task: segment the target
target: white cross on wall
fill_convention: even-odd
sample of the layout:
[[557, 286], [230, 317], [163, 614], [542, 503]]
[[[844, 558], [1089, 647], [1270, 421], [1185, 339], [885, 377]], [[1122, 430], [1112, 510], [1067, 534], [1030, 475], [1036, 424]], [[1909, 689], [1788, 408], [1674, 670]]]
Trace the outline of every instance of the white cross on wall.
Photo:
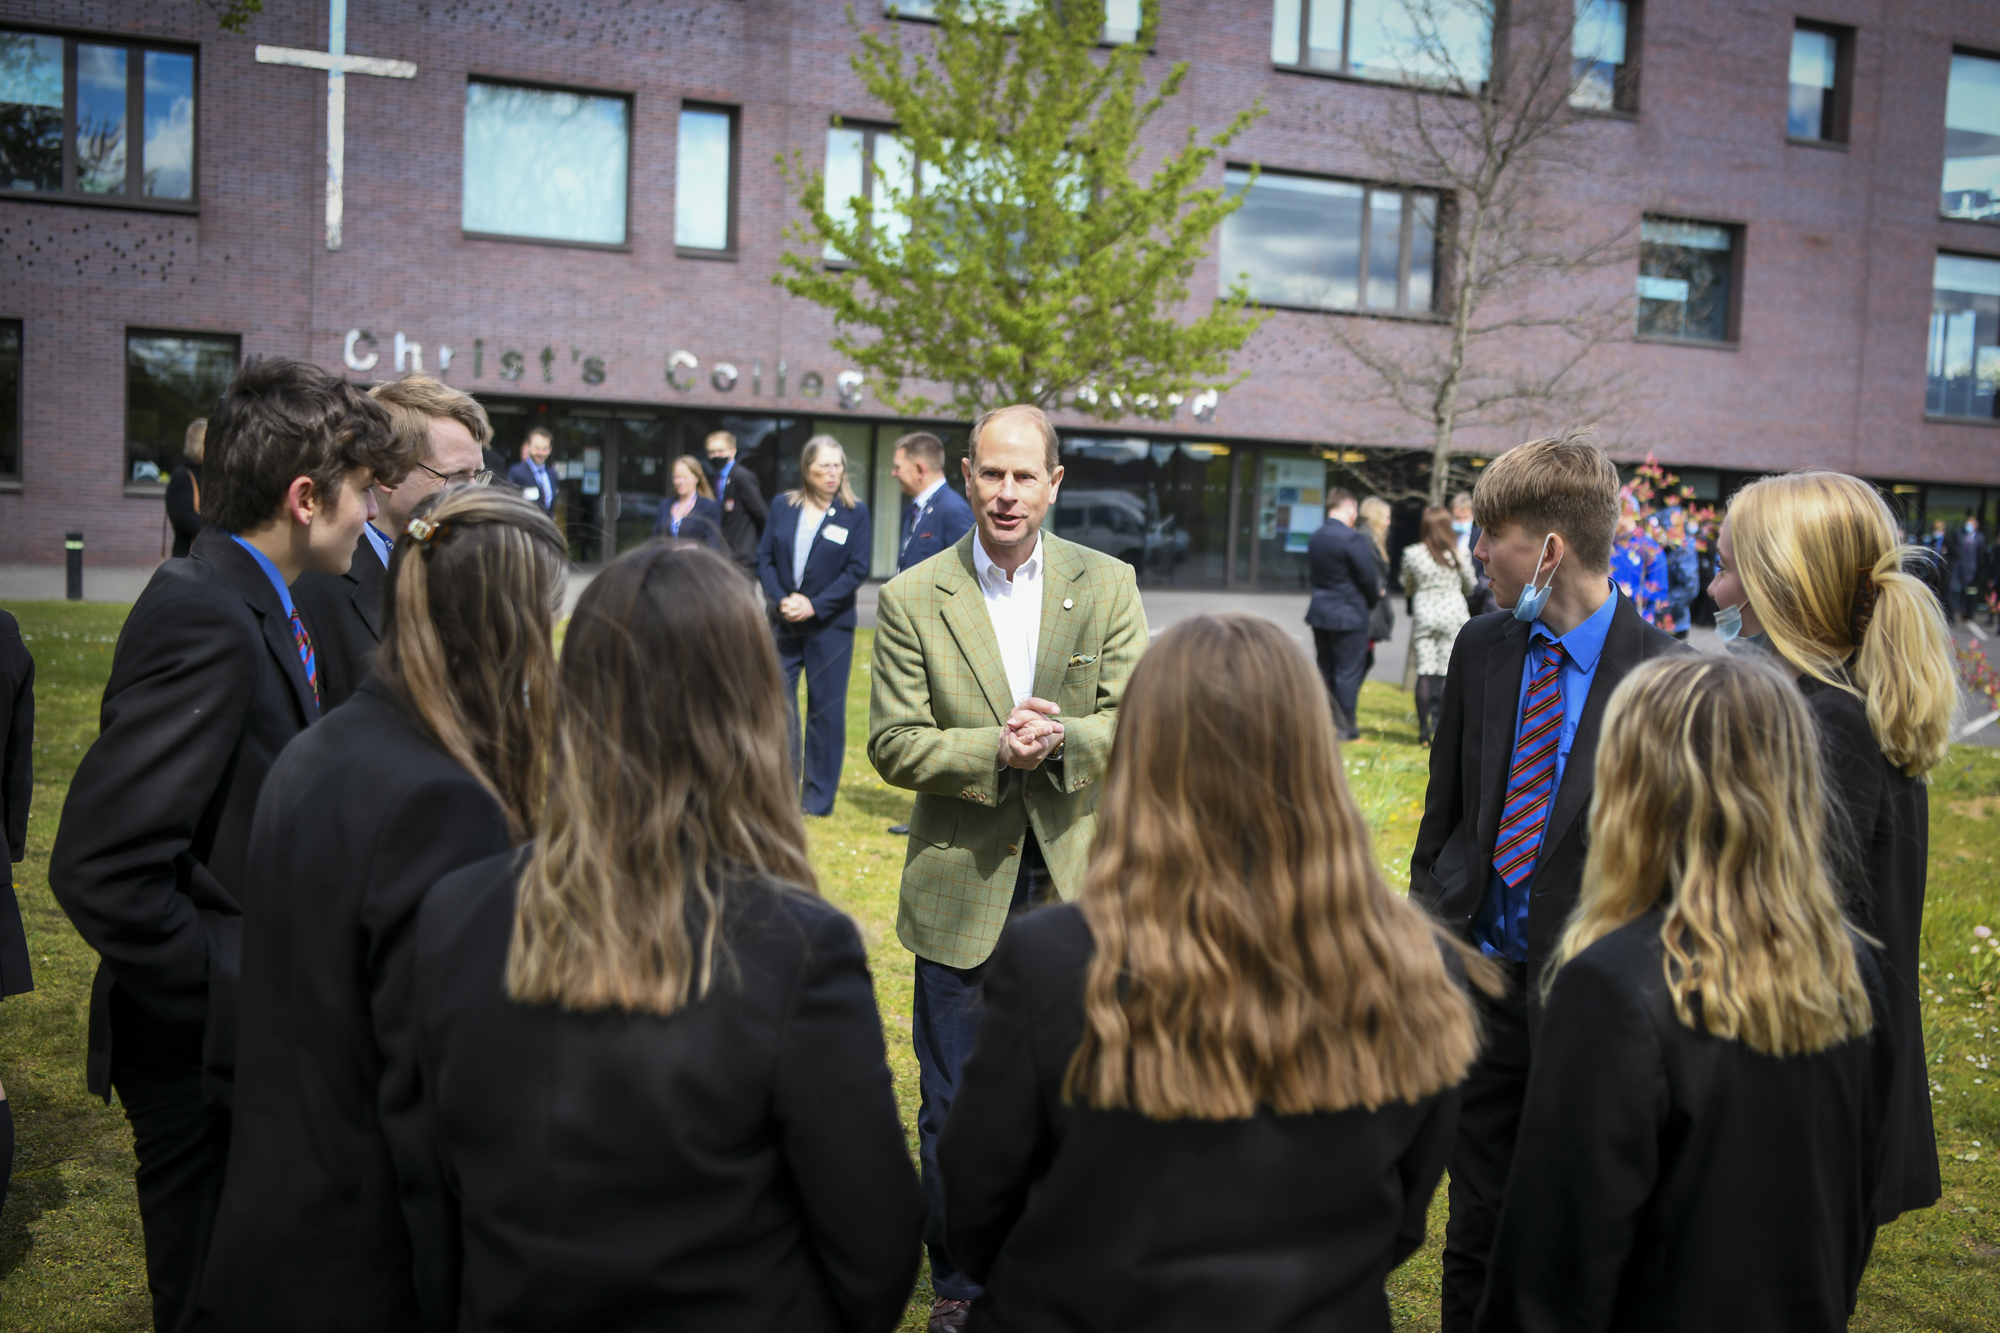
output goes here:
[[407, 79], [415, 77], [417, 66], [410, 61], [346, 55], [345, 36], [347, 0], [330, 0], [328, 52], [260, 45], [254, 50], [257, 62], [328, 70], [326, 218], [325, 244], [329, 252], [342, 249], [345, 74], [352, 73]]

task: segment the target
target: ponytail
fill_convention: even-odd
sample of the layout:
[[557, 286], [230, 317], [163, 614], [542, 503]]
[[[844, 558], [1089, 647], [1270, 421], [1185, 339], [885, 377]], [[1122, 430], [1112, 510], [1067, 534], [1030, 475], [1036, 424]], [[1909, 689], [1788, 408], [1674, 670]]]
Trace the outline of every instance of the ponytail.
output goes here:
[[1910, 776], [1919, 776], [1944, 761], [1949, 745], [1958, 692], [1949, 634], [1936, 598], [1928, 586], [1908, 571], [1908, 562], [1922, 557], [1914, 548], [1898, 547], [1884, 553], [1871, 569], [1859, 602], [1873, 601], [1872, 608], [1857, 607], [1858, 652], [1851, 672], [1865, 703], [1870, 727], [1884, 753], [1895, 766]]

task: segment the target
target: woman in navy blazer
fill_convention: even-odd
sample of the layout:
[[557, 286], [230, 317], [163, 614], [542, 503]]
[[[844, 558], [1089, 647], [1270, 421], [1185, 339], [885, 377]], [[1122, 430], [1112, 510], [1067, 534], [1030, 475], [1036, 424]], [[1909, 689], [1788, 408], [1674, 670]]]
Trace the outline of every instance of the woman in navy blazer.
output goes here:
[[869, 511], [851, 489], [843, 447], [830, 435], [817, 435], [808, 440], [801, 454], [801, 485], [773, 503], [758, 551], [757, 570], [772, 614], [777, 653], [786, 678], [786, 697], [792, 712], [791, 745], [798, 756], [797, 682], [802, 671], [806, 675], [808, 699], [804, 743], [802, 808], [807, 815], [826, 816], [833, 810], [844, 755], [846, 699], [853, 649], [856, 592], [869, 571], [872, 541]]
[[721, 550], [722, 510], [699, 463], [692, 456], [682, 455], [674, 460], [671, 471], [674, 499], [661, 503], [653, 534], [654, 538], [665, 536], [704, 542], [714, 549]]

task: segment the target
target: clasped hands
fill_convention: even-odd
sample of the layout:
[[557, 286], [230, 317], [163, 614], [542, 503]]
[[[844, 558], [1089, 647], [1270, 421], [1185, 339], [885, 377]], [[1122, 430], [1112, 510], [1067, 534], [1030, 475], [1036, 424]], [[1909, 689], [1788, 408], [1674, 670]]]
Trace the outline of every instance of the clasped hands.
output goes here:
[[1036, 769], [1064, 743], [1064, 729], [1062, 723], [1053, 719], [1058, 710], [1056, 703], [1031, 697], [1016, 706], [1003, 725], [998, 746], [998, 759], [1001, 766], [1027, 770]]
[[813, 618], [815, 614], [812, 604], [804, 595], [794, 592], [781, 600], [778, 605], [779, 614], [787, 621], [797, 623]]

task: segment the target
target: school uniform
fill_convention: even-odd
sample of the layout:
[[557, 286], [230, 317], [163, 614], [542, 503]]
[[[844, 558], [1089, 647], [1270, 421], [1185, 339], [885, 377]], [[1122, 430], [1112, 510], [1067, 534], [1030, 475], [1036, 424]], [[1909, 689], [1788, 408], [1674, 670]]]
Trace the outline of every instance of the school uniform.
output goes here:
[[1886, 987], [1886, 1009], [1879, 1017], [1896, 1050], [1896, 1073], [1889, 1113], [1883, 1183], [1877, 1197], [1877, 1222], [1885, 1224], [1903, 1212], [1932, 1206], [1941, 1196], [1941, 1180], [1932, 1112], [1918, 966], [1928, 861], [1928, 794], [1924, 780], [1905, 775], [1884, 756], [1868, 722], [1865, 703], [1846, 691], [1803, 676], [1798, 682], [1816, 718], [1829, 786], [1829, 830], [1834, 862], [1850, 919], [1883, 945], [1876, 955]]
[[495, 797], [433, 740], [387, 686], [371, 675], [350, 702], [286, 748], [264, 784], [249, 851], [254, 875], [246, 886], [235, 1113], [227, 1182], [202, 1286], [201, 1305], [209, 1329], [306, 1333], [450, 1332], [458, 1323], [458, 1219], [438, 1173], [435, 1143], [422, 1109], [412, 1024], [416, 916], [426, 891], [445, 874], [508, 849], [507, 819]]
[[322, 711], [330, 711], [350, 698], [365, 677], [382, 636], [387, 564], [394, 540], [371, 525], [364, 528], [346, 573], [337, 576], [319, 571], [304, 571], [290, 590], [309, 629], [319, 662]]
[[28, 816], [33, 792], [34, 662], [13, 615], [0, 610], [0, 841], [4, 841], [5, 863], [0, 872], [0, 948], [0, 998], [34, 990], [31, 961], [12, 878], [11, 864], [25, 859]]
[[715, 500], [696, 495], [693, 505], [684, 517], [677, 521], [673, 517], [674, 497], [668, 497], [661, 502], [652, 536], [703, 542], [713, 549], [722, 550], [722, 510]]
[[1427, 1210], [1451, 1145], [1456, 1093], [1328, 1113], [1278, 1115], [1264, 1108], [1244, 1120], [1159, 1119], [1074, 1104], [1062, 1088], [1084, 1028], [1084, 983], [1096, 945], [1078, 906], [1047, 907], [1011, 921], [986, 969], [977, 1042], [964, 1069], [938, 1151], [944, 1184], [944, 1226], [953, 1263], [985, 1288], [973, 1305], [967, 1329], [1029, 1333], [1115, 1329], [1243, 1333], [1390, 1330], [1384, 1278], [1422, 1244]]
[[1486, 1280], [1487, 1261], [1507, 1181], [1539, 1016], [1534, 986], [1580, 893], [1598, 734], [1609, 698], [1626, 675], [1649, 658], [1690, 648], [1644, 622], [1632, 600], [1614, 591], [1593, 615], [1558, 639], [1539, 619], [1531, 626], [1504, 612], [1473, 618], [1462, 628], [1453, 647], [1433, 746], [1426, 804], [1411, 861], [1410, 897], [1432, 909], [1450, 929], [1494, 959], [1508, 977], [1508, 994], [1497, 1000], [1475, 991], [1484, 1037], [1482, 1053], [1462, 1090], [1458, 1131], [1450, 1165], [1450, 1216], [1445, 1241], [1442, 1326], [1446, 1333], [1469, 1330]]
[[[854, 923], [818, 897], [766, 879], [726, 884], [715, 985], [671, 1015], [519, 1004], [506, 996], [505, 973], [524, 852], [488, 860], [444, 878], [425, 898], [417, 930], [417, 1041], [422, 1087], [464, 1223], [461, 1328], [492, 1333], [615, 1332], [672, 1329], [679, 1333], [883, 1333], [899, 1324], [918, 1268], [922, 1201], [901, 1128], [865, 954]], [[690, 907], [689, 934], [699, 940], [703, 922]]]
[[[802, 505], [786, 496], [773, 503], [758, 552], [758, 574], [768, 602], [791, 715], [791, 753], [799, 755], [799, 727], [796, 702], [797, 684], [802, 672], [807, 680], [808, 702], [803, 751], [803, 810], [810, 815], [828, 815], [834, 807], [844, 752], [847, 685], [852, 662], [856, 592], [868, 574], [872, 550], [870, 519], [865, 503], [845, 508], [836, 499], [809, 534], [801, 534]], [[792, 592], [802, 593], [813, 604], [814, 616], [802, 622], [784, 621], [775, 608]]]
[[91, 999], [87, 1082], [107, 1102], [114, 1086], [134, 1128], [138, 1195], [157, 1328], [173, 1329], [198, 1280], [223, 1180], [235, 1046], [237, 959], [252, 817], [265, 776], [285, 745], [319, 717], [309, 643], [274, 564], [228, 533], [205, 527], [187, 559], [163, 563], [137, 601], [120, 634], [103, 700], [100, 735], [83, 758], [69, 787], [50, 861], [50, 887], [82, 938], [102, 956]]
[[955, 545], [974, 525], [974, 516], [968, 502], [949, 487], [942, 476], [904, 506], [899, 541], [897, 568], [899, 572], [913, 567]]
[[1846, 1328], [1874, 1239], [1876, 1194], [1895, 1059], [1894, 1038], [1882, 1025], [1884, 980], [1865, 946], [1856, 948], [1862, 980], [1878, 1019], [1875, 1031], [1810, 1055], [1773, 1057], [1680, 1022], [1663, 969], [1662, 908], [1600, 938], [1557, 974], [1538, 1039], [1513, 1168], [1477, 1329], [1482, 1333], [1576, 1330], [1836, 1330]]

